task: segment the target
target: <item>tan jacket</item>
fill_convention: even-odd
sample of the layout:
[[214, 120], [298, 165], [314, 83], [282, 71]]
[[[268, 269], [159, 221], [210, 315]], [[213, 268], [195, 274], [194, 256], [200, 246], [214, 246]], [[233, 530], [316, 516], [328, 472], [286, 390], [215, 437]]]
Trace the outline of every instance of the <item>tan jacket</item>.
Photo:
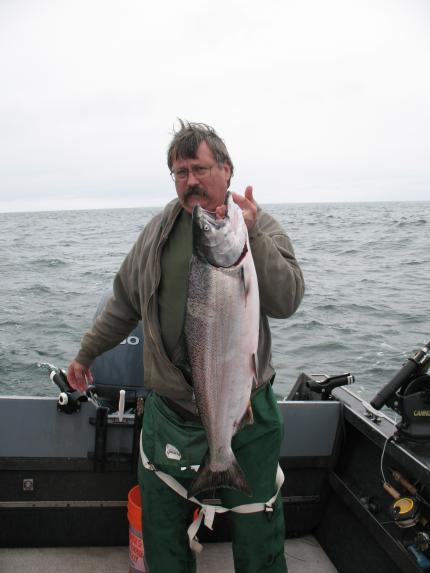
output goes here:
[[[191, 413], [196, 413], [192, 387], [187, 383], [181, 371], [169, 359], [164, 350], [159, 329], [157, 291], [160, 281], [162, 248], [182, 208], [176, 198], [148, 223], [122, 264], [114, 280], [112, 296], [90, 330], [83, 338], [76, 360], [88, 367], [97, 356], [119, 344], [134, 328], [142, 318], [144, 342], [144, 368], [145, 386], [168, 398]], [[266, 383], [275, 375], [271, 363], [271, 339], [268, 317], [286, 318], [293, 314], [301, 302], [304, 291], [304, 280], [290, 241], [282, 227], [272, 216], [259, 208], [256, 223], [249, 235], [251, 248], [258, 279], [261, 311], [260, 319], [258, 355], [258, 378], [256, 387]]]

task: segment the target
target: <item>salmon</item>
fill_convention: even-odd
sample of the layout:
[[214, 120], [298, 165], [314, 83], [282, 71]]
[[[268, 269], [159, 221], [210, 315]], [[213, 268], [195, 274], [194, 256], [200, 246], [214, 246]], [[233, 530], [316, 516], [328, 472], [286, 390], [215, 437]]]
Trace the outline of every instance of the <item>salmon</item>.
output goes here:
[[216, 219], [214, 214], [204, 210], [198, 205], [194, 206], [192, 218], [193, 238], [193, 253], [191, 257], [185, 325], [185, 340], [197, 408], [207, 435], [208, 451], [189, 489], [189, 496], [217, 488], [233, 488], [251, 496], [251, 490], [245, 476], [236, 459], [231, 447], [232, 437], [245, 423], [253, 423], [250, 411], [250, 398], [253, 382], [257, 375], [257, 354], [259, 323], [259, 297], [257, 277], [249, 243], [247, 228], [241, 210], [233, 201], [229, 192], [226, 198], [227, 211], [224, 219]]

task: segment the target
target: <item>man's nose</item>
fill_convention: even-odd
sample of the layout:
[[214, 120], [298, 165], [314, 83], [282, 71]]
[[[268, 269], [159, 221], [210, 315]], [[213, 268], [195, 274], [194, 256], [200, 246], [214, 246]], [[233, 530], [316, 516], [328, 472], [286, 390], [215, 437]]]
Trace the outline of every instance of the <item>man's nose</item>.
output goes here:
[[190, 188], [199, 184], [199, 181], [194, 174], [192, 170], [189, 170], [188, 173], [187, 180], [187, 184]]

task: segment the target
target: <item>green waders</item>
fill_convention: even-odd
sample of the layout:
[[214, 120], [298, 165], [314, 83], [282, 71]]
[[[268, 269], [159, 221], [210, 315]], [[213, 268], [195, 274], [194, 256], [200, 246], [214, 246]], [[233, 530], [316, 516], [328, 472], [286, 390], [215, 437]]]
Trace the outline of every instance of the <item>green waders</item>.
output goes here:
[[[145, 557], [150, 573], [196, 573], [195, 555], [189, 547], [187, 529], [192, 521], [196, 505], [181, 497], [158, 478], [152, 471], [145, 468], [139, 462], [139, 479], [142, 495], [142, 520]], [[283, 433], [281, 417], [270, 383], [255, 394], [252, 400], [254, 423], [243, 428], [234, 437], [232, 443], [236, 457], [245, 474], [253, 493], [252, 498], [229, 488], [216, 490], [223, 506], [230, 508], [243, 504], [268, 501], [276, 492], [275, 479]], [[196, 473], [188, 467], [200, 463], [207, 449], [207, 442], [203, 427], [197, 422], [184, 421], [180, 416], [171, 410], [159, 396], [152, 394], [146, 399], [142, 438], [143, 451], [156, 468], [173, 476], [187, 489]], [[236, 573], [287, 573], [287, 568], [284, 555], [284, 521], [281, 498], [277, 497], [273, 512], [258, 512], [250, 514], [229, 513], [231, 521], [233, 554]]]

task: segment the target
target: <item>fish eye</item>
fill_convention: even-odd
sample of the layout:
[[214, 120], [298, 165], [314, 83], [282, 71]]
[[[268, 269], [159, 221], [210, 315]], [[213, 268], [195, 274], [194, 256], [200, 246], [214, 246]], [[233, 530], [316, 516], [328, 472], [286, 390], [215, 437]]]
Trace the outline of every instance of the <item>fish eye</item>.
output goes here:
[[205, 224], [203, 227], [203, 228], [205, 231], [209, 231], [210, 229], [209, 225]]

